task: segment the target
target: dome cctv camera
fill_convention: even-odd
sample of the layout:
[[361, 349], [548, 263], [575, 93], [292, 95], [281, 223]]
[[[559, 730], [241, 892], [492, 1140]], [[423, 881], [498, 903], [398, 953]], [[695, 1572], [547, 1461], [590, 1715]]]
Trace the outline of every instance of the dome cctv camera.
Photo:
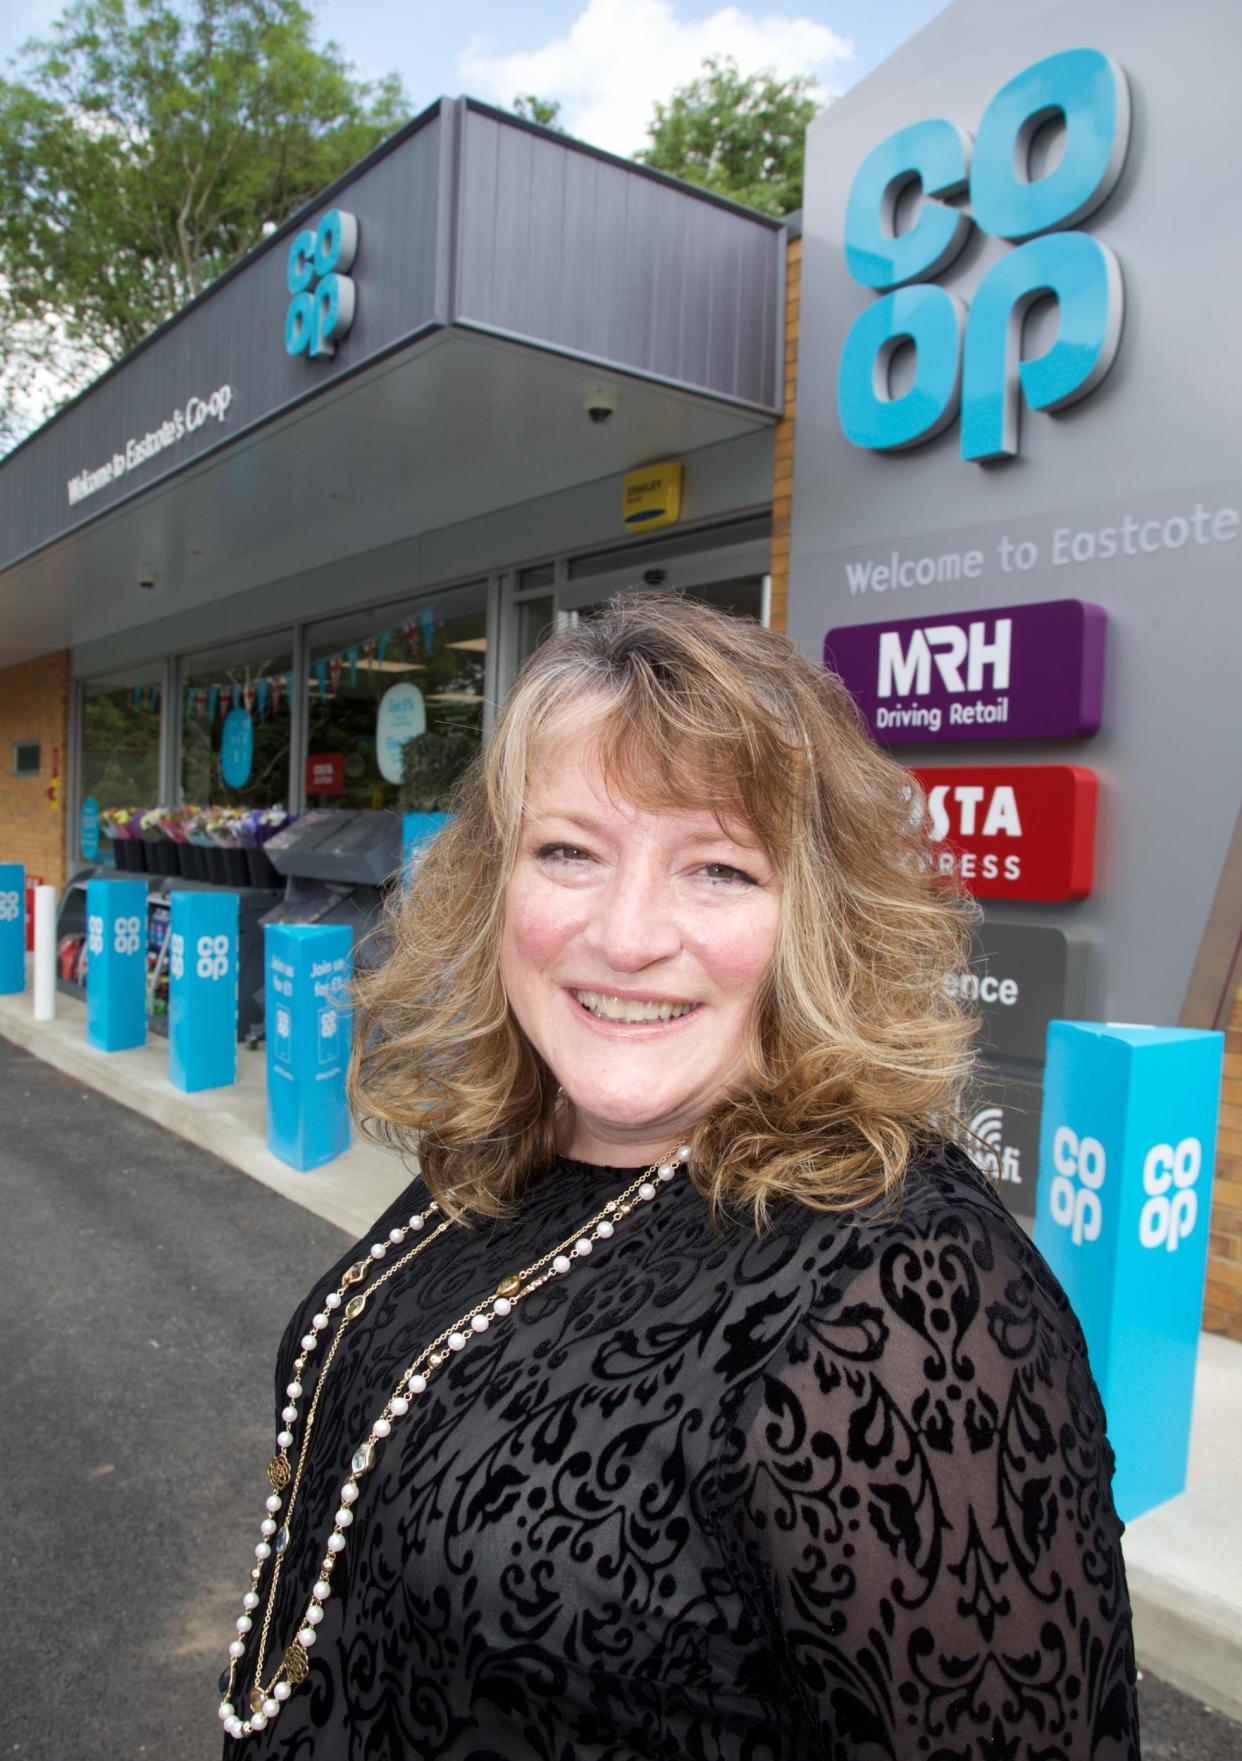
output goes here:
[[614, 390], [604, 387], [594, 387], [585, 393], [583, 402], [587, 416], [593, 424], [599, 425], [607, 422], [617, 410], [619, 403], [619, 394]]

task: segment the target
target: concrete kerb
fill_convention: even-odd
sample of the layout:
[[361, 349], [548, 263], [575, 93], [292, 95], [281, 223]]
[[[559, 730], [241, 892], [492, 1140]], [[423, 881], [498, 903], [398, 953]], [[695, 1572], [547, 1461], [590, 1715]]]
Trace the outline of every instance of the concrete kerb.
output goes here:
[[[1233, 1719], [1242, 1721], [1242, 1455], [1242, 1344], [1204, 1334], [1201, 1344], [1187, 1492], [1130, 1523], [1124, 1540], [1139, 1666]], [[167, 1043], [157, 1038], [135, 1051], [105, 1055], [86, 1043], [84, 1006], [74, 998], [57, 997], [58, 1019], [46, 1024], [32, 1021], [29, 995], [0, 996], [0, 1035], [82, 1083], [133, 1109], [358, 1238], [408, 1183], [409, 1174], [394, 1154], [362, 1141], [327, 1166], [303, 1174], [272, 1156], [265, 1144], [265, 1071], [263, 1055], [239, 1051], [239, 1081], [231, 1087], [185, 1096], [167, 1081]]]

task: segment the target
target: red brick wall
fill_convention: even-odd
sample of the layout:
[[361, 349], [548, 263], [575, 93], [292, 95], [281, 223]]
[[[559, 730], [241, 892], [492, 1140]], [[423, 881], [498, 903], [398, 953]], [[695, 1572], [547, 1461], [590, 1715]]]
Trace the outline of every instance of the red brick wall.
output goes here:
[[1238, 986], [1227, 1027], [1221, 1114], [1211, 1221], [1204, 1327], [1242, 1342], [1242, 986]]
[[[0, 670], [0, 860], [24, 862], [27, 871], [60, 888], [65, 880], [65, 828], [70, 676], [68, 651], [61, 651]], [[18, 777], [13, 774], [13, 742], [39, 740], [41, 768], [38, 776]], [[54, 764], [60, 773], [53, 779]]]

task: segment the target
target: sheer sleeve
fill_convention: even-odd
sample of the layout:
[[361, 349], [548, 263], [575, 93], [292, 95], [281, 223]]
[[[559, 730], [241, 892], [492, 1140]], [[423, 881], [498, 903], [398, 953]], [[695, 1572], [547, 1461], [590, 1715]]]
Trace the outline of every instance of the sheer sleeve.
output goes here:
[[730, 1435], [722, 1480], [722, 1536], [733, 1573], [778, 1656], [805, 1734], [804, 1753], [837, 1761], [927, 1757], [934, 1761], [1136, 1761], [1139, 1754], [1129, 1607], [1110, 1484], [1112, 1457], [1081, 1334], [1059, 1287], [1025, 1236], [984, 1196], [961, 1207], [905, 1216], [858, 1245], [854, 1275], [818, 1300], [750, 1395]]

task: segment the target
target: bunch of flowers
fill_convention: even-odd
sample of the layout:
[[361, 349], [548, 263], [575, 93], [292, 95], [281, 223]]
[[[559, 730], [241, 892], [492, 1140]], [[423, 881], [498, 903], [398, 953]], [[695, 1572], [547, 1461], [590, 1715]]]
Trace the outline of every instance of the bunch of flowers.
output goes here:
[[189, 832], [190, 823], [197, 810], [192, 807], [182, 806], [157, 809], [160, 815], [159, 824], [164, 837], [173, 843], [182, 843], [190, 841]]
[[114, 841], [136, 839], [140, 836], [139, 821], [140, 810], [130, 807], [117, 807], [103, 810], [100, 815], [101, 830]]
[[137, 811], [139, 831], [142, 838], [149, 842], [160, 842], [164, 837], [162, 818], [166, 809], [157, 806]]
[[250, 809], [241, 816], [240, 831], [240, 842], [248, 848], [259, 848], [288, 822], [289, 816], [286, 808], [280, 804], [269, 807]]
[[209, 848], [214, 842], [208, 830], [208, 823], [214, 811], [213, 809], [194, 806], [185, 808], [186, 817], [186, 836], [189, 843]]
[[241, 848], [240, 823], [243, 816], [239, 810], [228, 807], [213, 807], [206, 810], [205, 826], [210, 842], [220, 848]]

